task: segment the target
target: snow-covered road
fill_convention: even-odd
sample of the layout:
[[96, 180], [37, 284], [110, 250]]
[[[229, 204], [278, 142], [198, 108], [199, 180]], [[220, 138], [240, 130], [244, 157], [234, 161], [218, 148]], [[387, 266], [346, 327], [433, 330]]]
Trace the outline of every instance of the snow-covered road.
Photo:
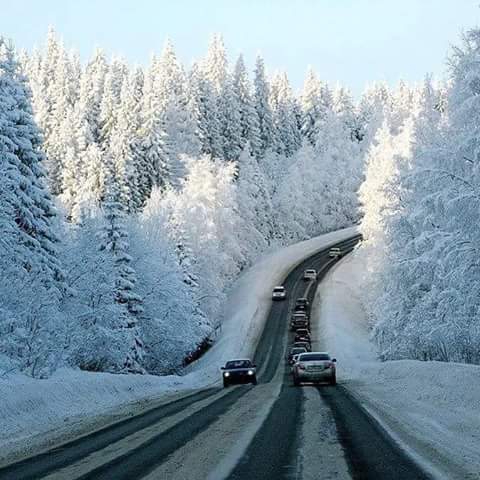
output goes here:
[[51, 378], [41, 381], [18, 375], [8, 375], [0, 378], [0, 465], [51, 447], [118, 420], [126, 415], [137, 414], [169, 399], [184, 395], [189, 391], [219, 384], [218, 367], [229, 358], [252, 356], [261, 335], [271, 305], [270, 296], [272, 287], [281, 282], [296, 265], [317, 251], [330, 245], [356, 234], [359, 230], [355, 227], [327, 234], [268, 254], [252, 267], [244, 272], [234, 285], [228, 297], [222, 328], [217, 342], [211, 350], [192, 366], [188, 375], [166, 377], [93, 373], [63, 369], [56, 372]]
[[[416, 362], [393, 362], [380, 364], [369, 341], [360, 296], [357, 289], [359, 269], [348, 257], [327, 274], [327, 270], [336, 262], [328, 257], [328, 246], [357, 232], [348, 230], [315, 242], [307, 242], [261, 263], [241, 277], [232, 295], [220, 340], [185, 377], [164, 379], [164, 395], [145, 403], [131, 405], [130, 417], [124, 405], [122, 420], [40, 455], [0, 470], [0, 478], [96, 479], [181, 479], [200, 478], [263, 479], [267, 478], [328, 479], [366, 478], [385, 479], [427, 479], [426, 470], [435, 478], [475, 478], [476, 431], [464, 424], [476, 421], [474, 408], [467, 409], [462, 427], [469, 437], [451, 447], [455, 455], [447, 459], [443, 447], [460, 433], [444, 427], [455, 419], [459, 425], [458, 412], [448, 402], [436, 412], [446, 416], [440, 421], [427, 412], [429, 398], [441, 403], [441, 373], [433, 363], [429, 372]], [[339, 359], [339, 387], [294, 387], [283, 359], [286, 345], [291, 340], [287, 326], [293, 300], [308, 294], [312, 301], [316, 289], [301, 279], [304, 268], [317, 268], [325, 276], [312, 310], [314, 348], [328, 348]], [[259, 367], [259, 386], [219, 387], [218, 366], [228, 358], [252, 356]], [[290, 300], [271, 304], [271, 287], [284, 279]], [[439, 385], [422, 391], [418, 382], [426, 382], [429, 373]], [[456, 365], [449, 368], [468, 372], [469, 367]], [[468, 381], [472, 381], [478, 371], [474, 366]], [[439, 432], [447, 439], [438, 441], [439, 449], [435, 450]], [[464, 459], [455, 456], [464, 447]], [[476, 401], [467, 395], [461, 402]]]
[[[287, 338], [289, 302], [278, 302], [272, 305], [268, 298], [271, 309], [256, 348], [255, 361], [261, 366], [258, 387], [235, 387], [225, 390], [218, 387], [209, 388], [184, 398], [175, 399], [143, 414], [123, 421], [47, 453], [0, 471], [0, 478], [93, 478], [97, 479], [148, 478], [191, 478], [192, 474], [214, 478], [281, 478], [295, 471], [298, 479], [306, 460], [299, 453], [298, 446], [319, 433], [310, 427], [304, 432], [302, 419], [307, 411], [314, 411], [312, 401], [305, 403], [303, 390], [292, 387], [283, 359]], [[290, 293], [291, 301], [302, 295], [309, 286], [302, 281], [304, 265], [300, 265], [291, 272], [285, 284]], [[313, 259], [306, 264], [318, 267], [331, 261], [323, 251]], [[335, 460], [328, 461], [347, 470], [340, 448], [337, 444]], [[317, 407], [325, 411], [324, 419], [328, 418], [328, 409], [317, 394], [316, 401]], [[215, 369], [218, 380], [218, 364]]]

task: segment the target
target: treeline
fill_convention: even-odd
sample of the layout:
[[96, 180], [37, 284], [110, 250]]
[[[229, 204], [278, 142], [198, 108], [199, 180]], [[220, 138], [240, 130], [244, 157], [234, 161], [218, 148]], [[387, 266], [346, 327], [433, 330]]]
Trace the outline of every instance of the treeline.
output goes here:
[[0, 367], [4, 371], [19, 371], [40, 378], [65, 365], [88, 370], [162, 374], [174, 371], [207, 339], [213, 339], [222, 318], [222, 305], [231, 282], [263, 251], [355, 223], [360, 219], [357, 191], [363, 179], [364, 156], [383, 121], [400, 124], [422, 90], [401, 83], [394, 91], [379, 83], [368, 90], [357, 103], [344, 87], [331, 88], [309, 69], [301, 95], [294, 95], [285, 73], [267, 75], [262, 57], [257, 57], [252, 79], [241, 56], [230, 66], [221, 36], [214, 36], [205, 57], [187, 69], [178, 60], [169, 41], [147, 68], [132, 68], [120, 59], [108, 60], [100, 50], [83, 66], [51, 30], [43, 50], [16, 55], [11, 44], [1, 39], [0, 70], [0, 184], [0, 265], [2, 272], [0, 291]]
[[441, 94], [426, 81], [422, 94], [401, 126], [387, 122], [378, 133], [367, 158], [366, 179], [360, 192], [364, 212], [363, 229], [367, 238], [368, 268], [367, 291], [371, 292], [370, 302], [374, 336], [383, 359], [415, 359], [480, 363], [480, 332], [479, 311], [480, 265], [478, 261], [478, 249], [480, 242], [479, 213], [480, 169], [480, 96], [480, 29], [473, 29], [465, 34], [462, 45], [454, 48], [449, 58], [449, 79], [447, 91]]

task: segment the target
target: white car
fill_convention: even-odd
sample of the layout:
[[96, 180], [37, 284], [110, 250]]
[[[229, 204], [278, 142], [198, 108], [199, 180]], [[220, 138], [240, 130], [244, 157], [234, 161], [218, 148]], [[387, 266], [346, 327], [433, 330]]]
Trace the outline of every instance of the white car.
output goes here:
[[275, 286], [272, 293], [272, 299], [275, 300], [285, 300], [286, 298], [286, 291], [285, 287], [281, 286]]
[[329, 250], [329, 257], [332, 258], [341, 258], [342, 254], [342, 253], [341, 249], [337, 247], [334, 247]]
[[309, 281], [311, 280], [316, 281], [317, 277], [317, 273], [315, 269], [308, 269], [304, 271], [304, 275], [303, 278], [305, 281]]
[[310, 352], [306, 353], [303, 353], [298, 356], [293, 366], [293, 377], [294, 385], [297, 386], [304, 382], [310, 382], [317, 383], [326, 381], [332, 385], [336, 385], [336, 359], [331, 357], [327, 352]]

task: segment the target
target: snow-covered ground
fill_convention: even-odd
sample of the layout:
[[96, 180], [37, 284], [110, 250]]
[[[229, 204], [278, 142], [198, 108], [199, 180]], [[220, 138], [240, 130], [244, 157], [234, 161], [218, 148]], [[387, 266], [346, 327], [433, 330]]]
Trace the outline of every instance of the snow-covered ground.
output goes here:
[[398, 361], [380, 362], [376, 360], [375, 350], [369, 339], [366, 316], [359, 287], [364, 264], [360, 249], [340, 263], [330, 271], [320, 288], [316, 298], [318, 329], [322, 339], [322, 347], [328, 349], [338, 360], [338, 378], [362, 403], [365, 407], [410, 454], [433, 474], [434, 478], [457, 479], [480, 479], [480, 366], [451, 363], [411, 361]]
[[349, 237], [358, 232], [356, 228], [349, 228], [290, 246], [267, 255], [241, 276], [231, 290], [225, 311], [225, 316], [217, 343], [183, 376], [169, 376], [165, 377], [103, 374], [68, 370], [59, 370], [48, 380], [35, 380], [24, 376], [10, 375], [0, 378], [0, 464], [37, 449], [47, 447], [91, 429], [119, 419], [122, 414], [130, 414], [164, 401], [189, 389], [201, 388], [219, 382], [218, 368], [228, 358], [252, 356], [263, 329], [271, 303], [270, 296], [273, 286], [281, 282], [298, 263], [318, 250]]

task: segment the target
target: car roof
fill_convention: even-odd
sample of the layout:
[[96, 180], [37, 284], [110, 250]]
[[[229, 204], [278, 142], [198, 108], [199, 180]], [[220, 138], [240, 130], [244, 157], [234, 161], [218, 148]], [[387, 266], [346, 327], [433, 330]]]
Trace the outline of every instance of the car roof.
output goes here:
[[321, 351], [322, 352], [316, 351], [313, 351], [309, 352], [305, 352], [309, 354], [308, 355], [314, 354], [319, 355], [326, 355], [330, 356], [329, 352]]
[[238, 358], [240, 359], [235, 359], [227, 360], [227, 362], [231, 362], [246, 361], [250, 361], [251, 363], [251, 359], [245, 358]]

